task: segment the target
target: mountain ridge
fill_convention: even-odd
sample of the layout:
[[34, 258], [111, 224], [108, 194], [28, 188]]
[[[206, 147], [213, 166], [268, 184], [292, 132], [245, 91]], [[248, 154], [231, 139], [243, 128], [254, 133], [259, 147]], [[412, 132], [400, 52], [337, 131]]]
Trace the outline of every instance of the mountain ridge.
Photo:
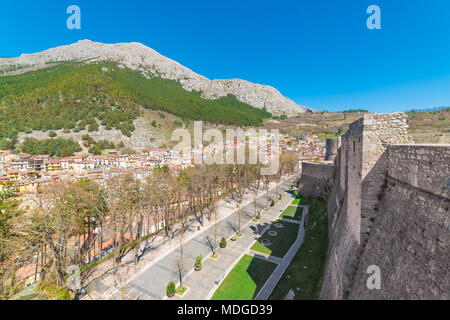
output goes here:
[[23, 54], [16, 58], [0, 58], [0, 68], [7, 71], [9, 66], [15, 74], [49, 66], [53, 63], [67, 61], [83, 61], [90, 62], [110, 60], [115, 61], [130, 69], [141, 71], [144, 76], [157, 75], [165, 79], [175, 80], [179, 81], [183, 88], [188, 91], [200, 91], [203, 98], [213, 100], [232, 94], [240, 101], [260, 109], [265, 109], [274, 115], [285, 115], [290, 116], [313, 110], [297, 104], [289, 98], [285, 97], [275, 88], [271, 86], [253, 83], [242, 79], [217, 79], [211, 80], [182, 65], [176, 61], [162, 55], [153, 49], [137, 42], [111, 44], [107, 44], [85, 40], [81, 40], [75, 43], [45, 50], [41, 52], [29, 54]]

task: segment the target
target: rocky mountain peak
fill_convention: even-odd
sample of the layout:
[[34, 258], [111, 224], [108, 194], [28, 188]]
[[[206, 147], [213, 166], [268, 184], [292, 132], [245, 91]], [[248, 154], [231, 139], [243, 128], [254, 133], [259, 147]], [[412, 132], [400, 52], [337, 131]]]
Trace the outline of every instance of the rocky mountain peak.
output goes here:
[[306, 107], [298, 105], [290, 99], [285, 97], [277, 90], [270, 86], [257, 84], [238, 79], [218, 80], [210, 80], [198, 74], [176, 62], [160, 54], [154, 50], [140, 43], [135, 42], [129, 43], [104, 44], [85, 39], [73, 44], [58, 47], [32, 54], [23, 54], [17, 58], [0, 58], [0, 69], [13, 65], [19, 65], [23, 73], [29, 70], [50, 66], [54, 63], [65, 61], [83, 61], [90, 62], [110, 60], [115, 61], [131, 69], [141, 71], [145, 74], [152, 73], [167, 79], [178, 80], [185, 90], [192, 91], [192, 90], [201, 91], [204, 98], [214, 99], [231, 94], [236, 96], [240, 101], [261, 109], [263, 108], [275, 115], [293, 115], [311, 110]]

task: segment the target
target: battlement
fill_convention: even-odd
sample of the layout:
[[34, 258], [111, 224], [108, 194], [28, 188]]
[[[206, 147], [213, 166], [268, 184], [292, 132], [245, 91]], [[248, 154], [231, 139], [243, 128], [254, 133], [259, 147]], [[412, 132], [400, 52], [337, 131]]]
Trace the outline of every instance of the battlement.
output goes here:
[[[321, 195], [327, 190], [330, 246], [321, 297], [329, 299], [364, 298], [404, 299], [409, 298], [444, 298], [449, 294], [445, 285], [450, 273], [445, 267], [448, 248], [448, 231], [450, 223], [449, 207], [450, 203], [450, 145], [414, 145], [407, 133], [407, 115], [403, 113], [366, 115], [349, 126], [349, 130], [330, 145], [329, 155], [333, 154], [332, 148], [337, 144], [337, 152], [334, 158], [334, 165], [307, 167], [301, 181], [301, 193]], [[366, 286], [367, 275], [366, 270], [369, 265], [376, 265], [381, 268], [384, 287], [380, 290], [370, 291]], [[433, 261], [432, 267], [428, 261]]]

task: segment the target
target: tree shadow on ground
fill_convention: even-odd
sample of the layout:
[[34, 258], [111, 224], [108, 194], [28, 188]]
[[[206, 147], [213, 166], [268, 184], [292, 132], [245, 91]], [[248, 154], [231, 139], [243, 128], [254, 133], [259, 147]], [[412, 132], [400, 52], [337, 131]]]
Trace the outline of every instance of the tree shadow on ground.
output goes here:
[[289, 190], [285, 192], [295, 197], [296, 196], [295, 193], [296, 190]]
[[259, 255], [255, 255], [251, 262], [246, 271], [256, 286], [252, 299], [254, 299], [263, 287], [266, 282], [275, 269], [277, 265], [273, 263], [266, 260], [263, 256]]
[[262, 233], [266, 230], [266, 228], [270, 227], [271, 223], [267, 222], [263, 222], [265, 223], [258, 223], [257, 225], [251, 226], [252, 231], [254, 232], [255, 236], [258, 236], [258, 239]]

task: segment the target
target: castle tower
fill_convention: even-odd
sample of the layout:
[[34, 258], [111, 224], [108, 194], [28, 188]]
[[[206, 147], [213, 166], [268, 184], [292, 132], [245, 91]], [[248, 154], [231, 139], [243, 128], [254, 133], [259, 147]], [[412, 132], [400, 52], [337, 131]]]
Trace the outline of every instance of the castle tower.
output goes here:
[[335, 161], [337, 155], [338, 149], [338, 139], [336, 138], [332, 139], [326, 139], [326, 150], [325, 161]]

